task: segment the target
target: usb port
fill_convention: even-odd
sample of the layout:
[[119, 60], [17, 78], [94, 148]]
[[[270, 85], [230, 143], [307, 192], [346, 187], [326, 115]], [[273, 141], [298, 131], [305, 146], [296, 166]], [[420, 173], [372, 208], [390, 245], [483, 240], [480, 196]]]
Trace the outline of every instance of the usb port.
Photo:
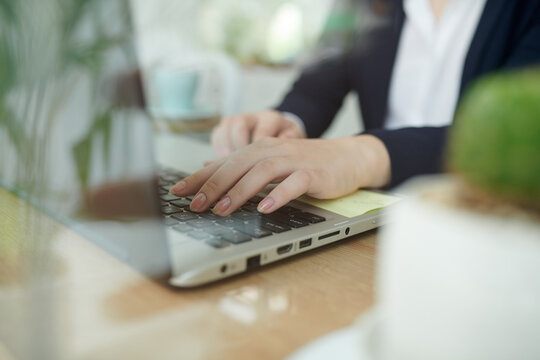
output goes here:
[[282, 246], [277, 249], [277, 253], [280, 255], [290, 252], [292, 250], [293, 244], [290, 244]]
[[311, 237], [310, 239], [303, 240], [299, 242], [299, 249], [300, 249], [311, 246], [312, 242], [312, 241]]
[[261, 255], [255, 255], [257, 256], [253, 256], [247, 259], [246, 264], [246, 269], [248, 270], [256, 268], [260, 266]]

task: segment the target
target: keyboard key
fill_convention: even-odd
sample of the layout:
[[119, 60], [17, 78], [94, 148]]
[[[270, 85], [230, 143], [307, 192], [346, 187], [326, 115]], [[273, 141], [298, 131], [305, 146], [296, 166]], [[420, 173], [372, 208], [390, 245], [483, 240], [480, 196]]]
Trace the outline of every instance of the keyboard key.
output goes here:
[[230, 243], [227, 242], [220, 239], [215, 238], [211, 238], [204, 241], [208, 245], [218, 249], [224, 248], [230, 246]]
[[274, 233], [281, 233], [286, 231], [291, 230], [291, 228], [283, 224], [274, 221], [269, 219], [262, 219], [261, 222], [261, 226], [268, 230], [272, 231]]
[[163, 223], [167, 226], [169, 226], [173, 225], [178, 224], [178, 220], [175, 219], [170, 217], [167, 217], [163, 219]]
[[168, 175], [164, 175], [160, 176], [160, 180], [164, 182], [171, 183], [176, 183], [179, 181], [179, 177], [171, 174], [166, 174]]
[[290, 214], [298, 212], [302, 211], [301, 210], [293, 207], [289, 205], [288, 205], [281, 208], [276, 211], [278, 213]]
[[190, 202], [189, 200], [182, 198], [178, 198], [177, 196], [176, 200], [171, 201], [170, 203], [175, 206], [182, 208], [189, 208]]
[[286, 214], [272, 213], [274, 214], [265, 215], [271, 219], [275, 220], [280, 223], [284, 224], [292, 228], [298, 228], [303, 227], [308, 225], [310, 224], [306, 221], [300, 218], [295, 218], [290, 215]]
[[253, 238], [261, 238], [272, 235], [272, 232], [261, 227], [249, 224], [245, 224], [241, 225], [239, 224], [234, 227], [236, 231], [238, 231], [250, 236]]
[[212, 221], [202, 218], [196, 218], [198, 219], [191, 220], [189, 224], [194, 227], [199, 228], [203, 228], [210, 227], [214, 224]]
[[215, 237], [211, 235], [202, 231], [198, 231], [192, 231], [188, 233], [188, 236], [192, 237], [193, 239], [200, 240], [208, 240], [212, 238], [214, 238]]
[[173, 225], [173, 229], [182, 233], [187, 233], [195, 229], [187, 224], [183, 223], [179, 223], [178, 225], [174, 226]]
[[309, 222], [309, 223], [313, 224], [323, 222], [327, 220], [324, 217], [307, 212], [302, 212], [298, 213], [294, 213], [292, 216], [295, 218], [299, 218]]
[[174, 185], [174, 182], [166, 180], [160, 179], [159, 180], [158, 184], [161, 186], [169, 186]]
[[172, 215], [172, 217], [180, 221], [188, 221], [200, 218], [198, 216], [192, 213], [188, 212], [182, 212], [180, 213], [179, 213]]
[[214, 225], [209, 226], [204, 229], [205, 232], [212, 235], [219, 236], [224, 233], [232, 231], [228, 228], [217, 224], [212, 224]]
[[237, 211], [230, 215], [233, 217], [239, 219], [247, 219], [251, 218], [255, 216], [259, 216], [262, 215], [257, 212], [252, 212], [241, 210], [239, 211]]
[[217, 223], [227, 227], [234, 227], [235, 224], [242, 224], [243, 222], [243, 220], [232, 217], [228, 216], [230, 217], [223, 217], [220, 219], [219, 219], [216, 221]]
[[174, 185], [170, 184], [164, 184], [166, 185], [161, 185], [158, 187], [162, 190], [166, 191], [168, 193], [172, 187]]
[[279, 220], [281, 221], [285, 224], [293, 228], [299, 228], [304, 227], [309, 225], [309, 223], [301, 219], [291, 217], [291, 218], [283, 220]]
[[167, 202], [179, 199], [179, 197], [175, 195], [168, 193], [163, 195], [162, 196], [161, 194], [160, 199]]
[[256, 204], [256, 205], [262, 201], [263, 199], [263, 198], [259, 196], [255, 196], [248, 200], [249, 203], [255, 204]]
[[161, 212], [166, 215], [169, 215], [181, 212], [183, 210], [179, 208], [174, 206], [166, 205], [161, 208]]
[[175, 169], [164, 169], [160, 171], [160, 178], [167, 179], [171, 179], [175, 181], [178, 181], [187, 177], [190, 175], [186, 173]]
[[207, 212], [199, 214], [200, 217], [210, 220], [218, 220], [222, 218], [222, 217], [211, 212]]
[[251, 241], [251, 237], [245, 234], [237, 232], [229, 231], [231, 232], [227, 232], [220, 235], [222, 239], [233, 244], [238, 244], [246, 242]]
[[257, 204], [247, 202], [249, 203], [244, 204], [240, 209], [240, 210], [254, 213], [258, 213], [257, 208]]

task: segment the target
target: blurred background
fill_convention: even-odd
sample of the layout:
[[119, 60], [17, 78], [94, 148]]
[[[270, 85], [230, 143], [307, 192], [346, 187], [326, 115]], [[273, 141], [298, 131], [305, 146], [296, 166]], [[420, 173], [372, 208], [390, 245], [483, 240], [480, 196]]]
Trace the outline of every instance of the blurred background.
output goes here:
[[[143, 70], [149, 101], [155, 117], [178, 118], [197, 120], [215, 115], [230, 115], [236, 113], [258, 111], [276, 106], [289, 88], [303, 66], [319, 58], [343, 51], [349, 36], [357, 29], [360, 15], [351, 10], [357, 2], [348, 0], [320, 0], [315, 3], [305, 0], [269, 0], [264, 2], [252, 0], [184, 0], [180, 1], [158, 0], [152, 1], [132, 0], [139, 58]], [[199, 67], [200, 78], [193, 113], [176, 113], [159, 112], [160, 89], [167, 88], [170, 92], [172, 84], [163, 84], [159, 78], [173, 78], [171, 72], [195, 66]], [[350, 135], [360, 131], [359, 111], [351, 94], [336, 121], [324, 136], [335, 137]]]

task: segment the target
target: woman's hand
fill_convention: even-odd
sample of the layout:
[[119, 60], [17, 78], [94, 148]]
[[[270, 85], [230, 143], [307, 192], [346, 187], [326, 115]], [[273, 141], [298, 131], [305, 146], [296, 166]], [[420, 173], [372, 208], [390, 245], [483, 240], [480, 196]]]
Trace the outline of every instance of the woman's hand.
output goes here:
[[170, 191], [179, 196], [187, 196], [197, 193], [191, 204], [191, 210], [199, 212], [207, 210], [212, 204], [217, 203], [212, 210], [217, 214], [225, 216], [230, 214], [271, 183], [280, 183], [258, 204], [258, 210], [263, 213], [270, 213], [303, 194], [322, 199], [335, 198], [352, 192], [363, 187], [382, 187], [388, 183], [390, 176], [390, 163], [388, 154], [384, 145], [379, 139], [370, 135], [363, 135], [354, 137], [335, 139], [285, 139], [267, 138], [236, 151], [228, 157], [209, 164], [204, 168], [176, 184]]
[[258, 141], [266, 137], [289, 138], [305, 138], [306, 135], [303, 129], [296, 123], [288, 119], [281, 113], [277, 111], [271, 110], [262, 112], [250, 114], [245, 114], [223, 118], [212, 132], [211, 141], [218, 156], [223, 157], [230, 155], [234, 151], [254, 142]]

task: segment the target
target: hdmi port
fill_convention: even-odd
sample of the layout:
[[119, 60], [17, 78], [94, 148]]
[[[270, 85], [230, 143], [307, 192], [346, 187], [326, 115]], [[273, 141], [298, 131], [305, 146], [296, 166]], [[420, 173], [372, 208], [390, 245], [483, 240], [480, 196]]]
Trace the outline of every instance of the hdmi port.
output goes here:
[[280, 255], [290, 252], [292, 250], [293, 244], [287, 244], [289, 245], [282, 246], [277, 249], [277, 253]]

